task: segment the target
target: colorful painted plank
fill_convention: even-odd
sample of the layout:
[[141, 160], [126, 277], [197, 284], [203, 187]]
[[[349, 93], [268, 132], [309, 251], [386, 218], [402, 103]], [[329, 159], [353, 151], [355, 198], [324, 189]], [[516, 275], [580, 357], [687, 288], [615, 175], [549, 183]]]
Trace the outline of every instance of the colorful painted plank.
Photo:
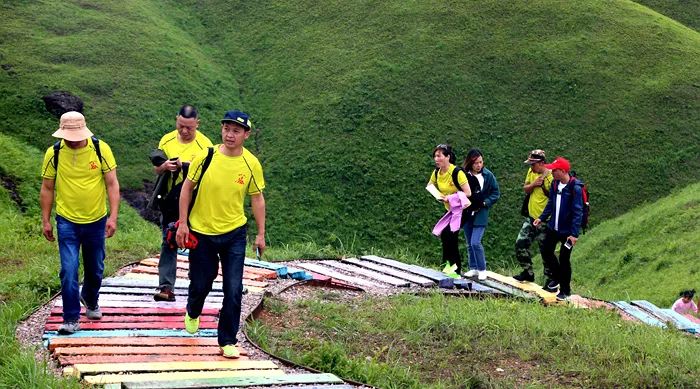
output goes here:
[[308, 270], [321, 274], [343, 281], [356, 285], [366, 286], [380, 288], [388, 288], [388, 285], [384, 284], [381, 284], [363, 279], [343, 274], [336, 271], [320, 265], [313, 263], [299, 263], [296, 265], [302, 268]]
[[[269, 272], [262, 273], [254, 268], [244, 267], [243, 279], [249, 279], [256, 280], [260, 281], [266, 278], [277, 278], [276, 272], [272, 272], [274, 273], [272, 277], [269, 277]], [[148, 267], [158, 269], [158, 259], [145, 259], [139, 262], [140, 264]], [[182, 270], [189, 271], [189, 262], [185, 261], [176, 261], [176, 268]], [[222, 276], [222, 271], [220, 268], [218, 274]]]
[[[112, 322], [132, 323], [143, 322], [183, 322], [185, 317], [182, 313], [179, 315], [120, 315], [110, 315], [104, 314], [102, 318], [98, 321], [103, 323]], [[200, 322], [214, 322], [218, 320], [216, 316], [212, 315], [200, 315]], [[58, 316], [49, 316], [47, 319], [47, 323], [62, 323], [63, 321], [62, 317]], [[84, 316], [81, 316], [79, 321], [80, 323], [95, 322], [95, 320], [88, 319]]]
[[87, 364], [79, 364], [73, 365], [71, 372], [74, 376], [79, 377], [86, 374], [124, 373], [131, 372], [155, 372], [178, 371], [231, 370], [242, 370], [253, 369], [258, 370], [277, 369], [278, 367], [272, 360], [245, 360], [231, 359], [224, 361], [188, 361], [166, 362], [134, 363], [109, 363]]
[[484, 285], [490, 288], [495, 289], [509, 295], [529, 299], [533, 299], [537, 297], [530, 293], [525, 292], [519, 289], [506, 284], [501, 283], [492, 279], [487, 279], [485, 280], [472, 280], [472, 284], [473, 290], [479, 284]]
[[275, 271], [279, 277], [287, 277], [288, 273], [287, 268], [285, 265], [278, 264], [270, 262], [246, 258], [244, 264], [248, 266], [256, 267]]
[[342, 384], [345, 382], [331, 373], [309, 373], [307, 374], [289, 374], [271, 377], [261, 377], [257, 378], [253, 377], [227, 378], [207, 378], [199, 380], [192, 379], [188, 380], [124, 383], [123, 387], [129, 389], [140, 389], [149, 388], [154, 389], [177, 388], [195, 388], [228, 387], [263, 386], [276, 385], [299, 384], [320, 384], [335, 383]]
[[435, 282], [427, 278], [386, 266], [379, 265], [373, 262], [360, 260], [356, 258], [346, 258], [341, 260], [343, 262], [349, 263], [354, 265], [363, 267], [383, 273], [393, 276], [400, 279], [403, 279], [423, 287], [430, 287], [435, 286]]
[[[156, 291], [155, 288], [124, 287], [108, 286], [102, 286], [100, 289], [100, 294], [127, 294], [138, 295], [153, 296]], [[182, 296], [186, 297], [188, 294], [188, 289], [182, 288], [174, 288], [173, 293], [177, 296]], [[211, 296], [223, 296], [223, 291], [212, 291], [208, 294]]]
[[288, 267], [287, 269], [288, 273], [288, 277], [296, 280], [300, 280], [304, 281], [307, 280], [311, 280], [313, 277], [307, 272], [302, 269], [301, 269], [294, 267]]
[[[83, 364], [106, 363], [126, 363], [149, 362], [165, 362], [188, 361], [217, 361], [230, 360], [220, 355], [171, 355], [149, 354], [141, 354], [137, 355], [62, 355], [58, 356], [58, 361], [61, 366], [85, 363]], [[249, 359], [247, 356], [240, 356], [239, 360]]]
[[351, 273], [357, 274], [385, 283], [389, 284], [395, 287], [407, 287], [411, 284], [407, 281], [371, 270], [349, 264], [342, 263], [332, 260], [320, 261], [324, 265], [345, 271]]
[[95, 337], [174, 337], [194, 338], [195, 337], [217, 337], [217, 329], [207, 330], [201, 329], [195, 334], [190, 334], [185, 331], [179, 330], [95, 330], [91, 331], [87, 330], [82, 330], [70, 335], [59, 335], [54, 331], [43, 332], [42, 339], [49, 340], [56, 338], [72, 338]]
[[[130, 301], [155, 302], [152, 295], [134, 295], [120, 294], [100, 293], [99, 298], [100, 305], [106, 301], [121, 301], [128, 302]], [[216, 303], [220, 304], [223, 300], [223, 296], [218, 296], [208, 295], [205, 302], [210, 303]], [[183, 297], [182, 302], [187, 301]], [[127, 303], [123, 305], [129, 305]]]
[[[84, 376], [83, 380], [90, 384], [122, 383], [122, 388], [127, 388], [131, 385], [142, 384], [141, 388], [147, 388], [151, 387], [156, 388], [158, 384], [170, 382], [181, 382], [184, 380], [191, 380], [198, 382], [207, 379], [245, 377], [251, 378], [254, 377], [272, 377], [286, 375], [283, 370], [276, 369], [274, 370], [232, 370], [212, 371], [190, 372], [175, 372], [153, 373], [131, 374], [109, 374]], [[180, 386], [170, 386], [173, 387], [182, 387]]]
[[[136, 308], [147, 308], [151, 307], [162, 308], [177, 308], [184, 312], [186, 305], [186, 301], [181, 301], [172, 302], [138, 301], [99, 301], [100, 308], [107, 307], [124, 307], [126, 306]], [[204, 309], [213, 309], [220, 308], [221, 304], [204, 303]], [[62, 307], [63, 305], [62, 300], [55, 300], [55, 307]]]
[[[54, 338], [49, 341], [48, 348], [51, 351], [58, 347], [100, 346], [189, 346], [218, 346], [218, 341], [214, 338], [193, 338], [171, 337], [112, 337], [108, 338], [90, 337], [84, 338]], [[247, 355], [247, 351], [239, 347], [238, 348], [242, 355]]]
[[349, 283], [324, 275], [310, 271], [306, 271], [305, 274], [311, 275], [312, 279], [308, 281], [310, 284], [328, 287], [348, 289], [360, 291], [363, 291], [363, 289]]
[[624, 301], [611, 302], [618, 308], [634, 318], [646, 324], [663, 328], [666, 328], [666, 324], [659, 320], [653, 316], [638, 308]]
[[402, 262], [373, 255], [369, 255], [365, 256], [362, 256], [361, 259], [400, 269], [412, 273], [417, 274], [437, 282], [449, 277], [439, 271], [422, 267], [421, 266], [406, 264]]
[[[96, 346], [84, 347], [58, 347], [54, 349], [54, 355], [118, 355], [141, 354], [154, 354], [154, 348], [150, 346]], [[162, 346], [157, 354], [188, 355], [219, 355], [221, 349], [217, 346]]]
[[[132, 277], [122, 276], [124, 277], [112, 277], [104, 279], [102, 283], [103, 286], [139, 287], [152, 288], [154, 291], [159, 285], [158, 276], [141, 274], [126, 273]], [[175, 289], [188, 289], [189, 285], [189, 279], [177, 279], [175, 285]], [[214, 282], [212, 285], [212, 291], [222, 291], [222, 282]]]
[[534, 294], [546, 303], [557, 303], [556, 293], [554, 293], [545, 291], [541, 286], [533, 282], [520, 282], [511, 277], [506, 276], [490, 271], [486, 271], [487, 277], [506, 285], [508, 285], [526, 292]]
[[[184, 321], [174, 322], [169, 321], [155, 322], [102, 322], [99, 320], [94, 320], [90, 321], [81, 322], [80, 325], [81, 330], [101, 330], [124, 329], [132, 329], [136, 330], [141, 329], [184, 329]], [[214, 329], [218, 328], [218, 322], [201, 322], [198, 328], [205, 329]], [[46, 331], [57, 331], [62, 324], [60, 323], [48, 323], [44, 326]]]
[[[166, 308], [148, 307], [144, 308], [124, 307], [100, 307], [100, 308], [104, 315], [110, 315], [112, 314], [117, 315], [121, 314], [132, 315], [182, 315], [185, 311], [179, 308]], [[218, 315], [220, 309], [216, 308], [208, 308], [202, 310], [202, 315]], [[53, 307], [50, 312], [51, 315], [62, 315], [62, 307]], [[81, 314], [85, 314], [85, 308], [81, 306]]]
[[668, 311], [664, 311], [652, 303], [648, 301], [644, 300], [635, 300], [631, 301], [632, 306], [633, 305], [641, 308], [652, 315], [665, 323], [669, 323], [678, 329], [686, 331], [695, 333], [695, 326], [686, 326], [687, 321], [683, 320], [679, 320], [678, 315], [668, 314]]

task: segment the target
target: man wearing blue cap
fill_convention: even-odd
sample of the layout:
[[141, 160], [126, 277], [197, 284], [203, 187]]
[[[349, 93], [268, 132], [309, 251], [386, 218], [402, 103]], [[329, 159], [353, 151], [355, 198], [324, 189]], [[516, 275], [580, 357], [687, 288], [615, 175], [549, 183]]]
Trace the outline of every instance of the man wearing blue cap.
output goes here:
[[[246, 244], [246, 218], [244, 212], [244, 199], [246, 195], [251, 196], [251, 208], [256, 221], [257, 233], [253, 246], [261, 255], [265, 248], [265, 201], [262, 192], [265, 186], [261, 164], [255, 156], [242, 145], [250, 135], [252, 124], [248, 114], [237, 110], [227, 111], [221, 122], [222, 143], [214, 146], [210, 157], [209, 149], [192, 159], [187, 177], [183, 184], [179, 205], [179, 225], [176, 238], [179, 247], [184, 247], [192, 236], [198, 241], [197, 246], [190, 251], [189, 288], [185, 328], [189, 333], [196, 333], [199, 327], [199, 319], [205, 300], [218, 273], [220, 259], [224, 297], [219, 317], [218, 330], [218, 341], [223, 357], [237, 358], [239, 354], [236, 335], [239, 329], [243, 286], [242, 281]], [[197, 193], [194, 203], [189, 205], [196, 186]]]

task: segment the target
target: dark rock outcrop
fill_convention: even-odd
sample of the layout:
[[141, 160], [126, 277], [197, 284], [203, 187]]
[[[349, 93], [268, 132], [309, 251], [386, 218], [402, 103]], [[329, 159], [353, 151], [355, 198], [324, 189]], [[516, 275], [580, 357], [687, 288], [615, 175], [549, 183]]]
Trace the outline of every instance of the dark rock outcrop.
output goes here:
[[80, 98], [65, 91], [56, 91], [46, 96], [42, 97], [48, 112], [58, 118], [64, 113], [70, 111], [76, 111], [82, 113], [83, 111], [83, 102]]

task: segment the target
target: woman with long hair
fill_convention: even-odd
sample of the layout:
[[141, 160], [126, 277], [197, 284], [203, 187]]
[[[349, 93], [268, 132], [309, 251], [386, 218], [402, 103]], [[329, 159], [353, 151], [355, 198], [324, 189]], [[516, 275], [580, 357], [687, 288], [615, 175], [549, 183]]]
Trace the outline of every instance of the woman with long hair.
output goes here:
[[[466, 175], [460, 168], [454, 165], [456, 158], [453, 150], [451, 146], [447, 144], [440, 144], [434, 148], [432, 154], [435, 164], [435, 170], [431, 174], [427, 185], [434, 185], [442, 196], [442, 201], [446, 210], [450, 211], [448, 196], [452, 195], [461, 190], [468, 196], [471, 194]], [[442, 272], [458, 277], [461, 272], [461, 258], [458, 241], [459, 233], [459, 226], [457, 226], [457, 231], [452, 231], [451, 228], [444, 228], [440, 234], [442, 245], [442, 258], [445, 263], [445, 267]]]
[[486, 261], [484, 249], [481, 241], [488, 222], [489, 210], [498, 200], [500, 196], [499, 186], [493, 173], [484, 167], [484, 160], [482, 152], [476, 148], [469, 151], [464, 161], [463, 168], [466, 174], [471, 192], [469, 199], [471, 203], [470, 207], [465, 210], [466, 214], [463, 226], [469, 259], [469, 270], [463, 275], [470, 278], [477, 276], [479, 280], [486, 280]]

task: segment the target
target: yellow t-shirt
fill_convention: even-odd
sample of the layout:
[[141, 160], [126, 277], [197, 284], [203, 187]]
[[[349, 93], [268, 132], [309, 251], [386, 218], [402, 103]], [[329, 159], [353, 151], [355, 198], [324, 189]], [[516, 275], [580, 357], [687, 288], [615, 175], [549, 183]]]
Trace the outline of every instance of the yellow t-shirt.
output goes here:
[[[191, 162], [201, 151], [213, 146], [212, 142], [200, 131], [196, 131], [195, 137], [191, 142], [184, 144], [179, 141], [177, 137], [178, 133], [177, 130], [173, 130], [162, 137], [159, 143], [158, 148], [163, 151], [168, 159], [178, 157], [183, 162]], [[176, 180], [176, 184], [183, 181], [184, 177], [180, 174]], [[172, 187], [172, 180], [169, 180], [168, 185]]]
[[[451, 164], [446, 173], [442, 175], [438, 170], [436, 183], [436, 175], [434, 170], [430, 176], [429, 182], [436, 186], [441, 194], [447, 196], [455, 193], [460, 189], [455, 187], [452, 176], [455, 166]], [[458, 182], [461, 186], [468, 182], [467, 178], [463, 170], [458, 173], [457, 178]], [[449, 205], [445, 202], [445, 208], [449, 210]]]
[[[552, 184], [553, 178], [550, 172], [544, 179], [543, 184], [545, 191], [542, 190], [542, 187], [538, 187], [534, 188], [529, 197], [528, 209], [530, 217], [534, 219], [538, 218], [542, 213], [548, 201], [548, 194]], [[525, 185], [527, 185], [535, 181], [540, 175], [539, 173], [534, 173], [530, 167], [526, 176]]]
[[220, 145], [215, 145], [212, 160], [200, 183], [202, 165], [207, 155], [206, 150], [196, 156], [190, 166], [188, 177], [191, 181], [198, 184], [200, 189], [189, 217], [190, 228], [195, 231], [207, 235], [220, 235], [231, 231], [246, 224], [247, 220], [244, 213], [244, 199], [246, 194], [251, 195], [261, 193], [265, 186], [262, 167], [257, 158], [244, 147], [241, 156], [231, 157], [222, 154], [219, 150]]
[[74, 223], [83, 224], [95, 222], [107, 214], [106, 200], [107, 200], [104, 174], [116, 169], [117, 165], [111, 149], [107, 143], [103, 141], [99, 142], [102, 161], [98, 162], [97, 154], [92, 139], [88, 139], [88, 146], [78, 149], [70, 149], [62, 139], [60, 146], [59, 154], [58, 177], [54, 165], [54, 146], [49, 147], [45, 154], [42, 169], [42, 178], [55, 180], [56, 213]]

